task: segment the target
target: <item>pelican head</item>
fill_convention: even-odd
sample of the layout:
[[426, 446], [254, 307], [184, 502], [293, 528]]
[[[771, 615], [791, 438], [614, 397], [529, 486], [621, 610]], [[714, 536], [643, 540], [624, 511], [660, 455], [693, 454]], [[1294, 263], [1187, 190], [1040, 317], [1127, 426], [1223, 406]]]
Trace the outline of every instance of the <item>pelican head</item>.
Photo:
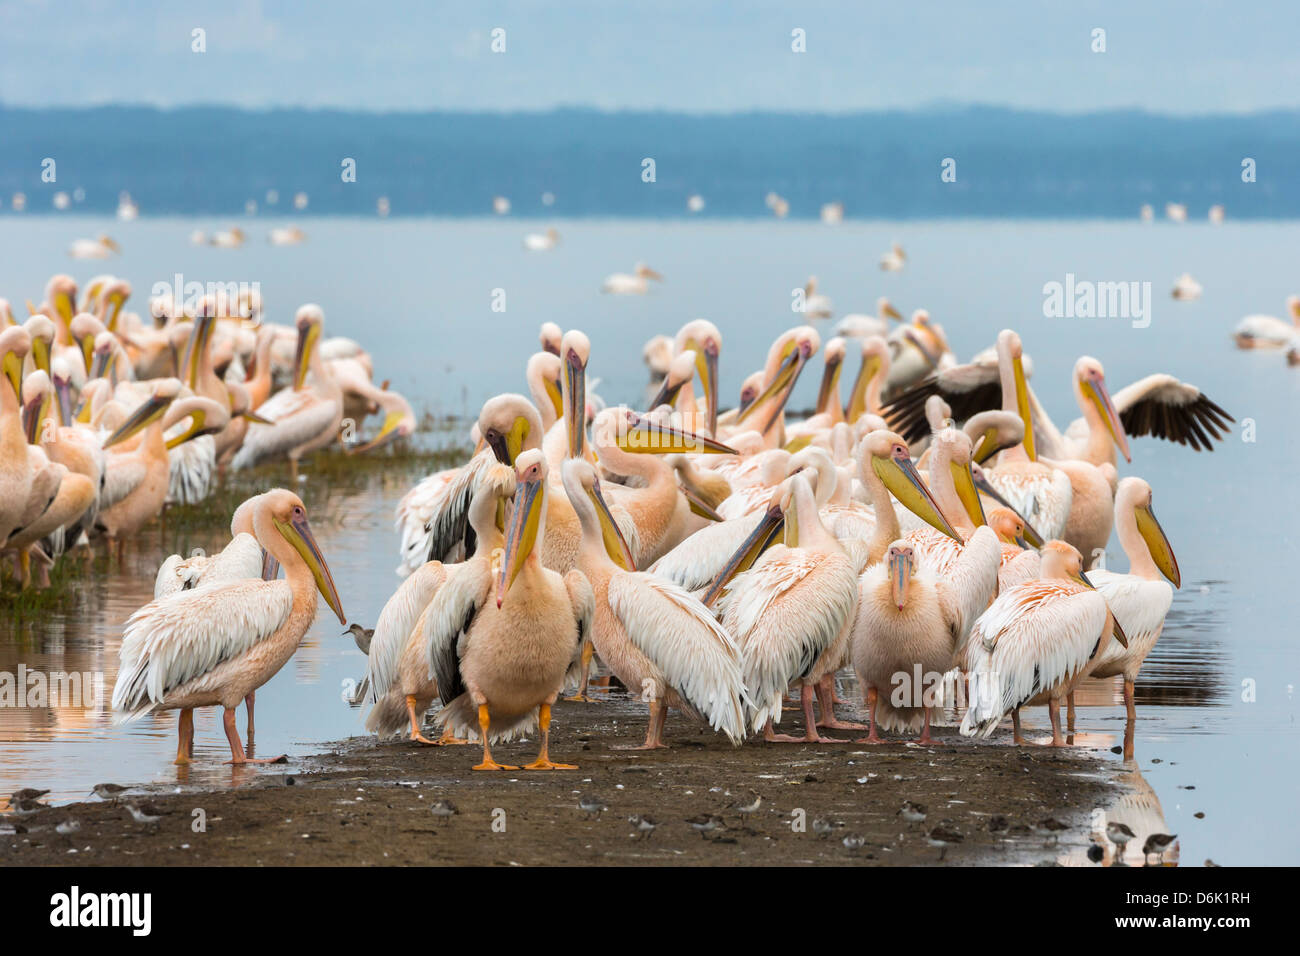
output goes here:
[[580, 517], [594, 518], [606, 552], [612, 562], [626, 571], [636, 571], [634, 559], [626, 542], [601, 492], [600, 481], [595, 469], [590, 463], [582, 459], [566, 459], [562, 465], [562, 477], [565, 490]]
[[692, 349], [677, 355], [671, 361], [666, 375], [659, 391], [649, 404], [648, 411], [652, 411], [663, 405], [674, 406], [682, 389], [695, 375], [697, 353]]
[[66, 327], [71, 322], [76, 310], [77, 285], [73, 277], [63, 274], [57, 274], [48, 281], [45, 292], [46, 301]]
[[313, 304], [305, 304], [296, 311], [295, 322], [298, 336], [294, 364], [294, 388], [299, 391], [303, 386], [310, 366], [314, 351], [317, 346], [323, 330], [324, 313], [320, 306]]
[[964, 432], [952, 427], [948, 427], [935, 434], [934, 441], [936, 462], [947, 459], [955, 490], [973, 526], [978, 527], [985, 525], [986, 521], [972, 469], [971, 440]]
[[32, 348], [32, 339], [27, 330], [20, 326], [12, 326], [0, 333], [0, 370], [9, 381], [16, 402], [21, 401], [23, 378], [22, 374], [24, 361]]
[[[1020, 525], [1025, 542], [1016, 541], [1023, 547], [1041, 548], [1044, 542], [1043, 537], [1036, 530], [997, 490], [991, 483], [980, 466], [972, 462], [971, 471], [975, 485], [979, 492], [997, 502], [998, 506], [993, 513], [1005, 511], [1013, 515]], [[989, 523], [992, 527], [992, 513], [989, 514]]]
[[1101, 418], [1113, 440], [1128, 462], [1132, 460], [1125, 430], [1106, 387], [1104, 369], [1099, 361], [1089, 356], [1082, 356], [1076, 363], [1074, 369], [1074, 379], [1077, 391], [1081, 398], [1091, 403]]
[[178, 378], [161, 379], [155, 385], [150, 397], [138, 406], [114, 433], [105, 440], [103, 447], [108, 448], [125, 441], [148, 426], [161, 419], [170, 405], [180, 394], [182, 386]]
[[721, 345], [721, 334], [713, 322], [700, 318], [686, 323], [678, 332], [674, 342], [674, 348], [679, 354], [690, 350], [695, 353], [696, 368], [707, 404], [709, 434], [716, 434], [717, 418], [718, 367]]
[[909, 510], [936, 529], [958, 541], [962, 540], [944, 517], [912, 462], [907, 444], [899, 434], [883, 429], [868, 433], [860, 446], [863, 468], [869, 467], [891, 493]]
[[739, 414], [743, 414], [750, 407], [761, 392], [764, 374], [761, 370], [748, 375], [742, 383], [738, 407]]
[[132, 287], [128, 281], [114, 277], [104, 285], [101, 291], [100, 300], [103, 305], [103, 310], [105, 325], [110, 331], [116, 331], [118, 319], [123, 306], [132, 293]]
[[560, 346], [563, 409], [568, 440], [568, 457], [582, 457], [585, 451], [586, 401], [585, 373], [590, 353], [590, 341], [584, 333], [575, 329], [564, 333]]
[[820, 347], [820, 335], [810, 326], [801, 326], [787, 331], [777, 338], [769, 350], [765, 371], [766, 387], [737, 418], [737, 424], [742, 423], [755, 409], [767, 404], [769, 399], [774, 400], [774, 407], [766, 423], [762, 425], [762, 431], [766, 432], [776, 420], [788, 399], [803, 368]]
[[341, 624], [346, 624], [346, 618], [330, 571], [311, 529], [304, 504], [297, 495], [285, 489], [276, 488], [258, 497], [255, 507], [255, 524], [262, 517], [269, 519], [275, 530], [298, 554], [312, 574], [318, 590]]
[[396, 440], [409, 437], [416, 429], [418, 423], [412, 408], [404, 397], [395, 391], [385, 391], [375, 400], [386, 414], [378, 432], [367, 442], [349, 450], [352, 455], [371, 451]]
[[[1055, 539], [1045, 543], [1041, 552], [1040, 577], [1045, 578], [1053, 578], [1071, 580], [1095, 591], [1095, 587], [1082, 569], [1082, 557], [1079, 551], [1064, 541]], [[1124, 648], [1129, 647], [1129, 641], [1118, 620], [1112, 613], [1112, 633]]]
[[886, 340], [878, 335], [864, 337], [861, 343], [861, 364], [851, 392], [846, 418], [847, 422], [854, 423], [868, 410], [868, 392], [873, 381], [883, 382], [889, 371], [890, 361], [889, 349]]
[[642, 262], [637, 262], [634, 271], [638, 277], [662, 281], [663, 276]]
[[512, 393], [506, 393], [490, 399], [483, 405], [477, 424], [482, 439], [500, 463], [514, 467], [519, 456], [524, 450], [539, 447], [542, 431], [542, 422], [537, 410], [524, 396]]
[[982, 464], [1001, 450], [1020, 444], [1024, 437], [1024, 424], [1016, 414], [997, 410], [987, 410], [971, 416], [963, 426], [963, 430], [972, 442], [972, 459], [977, 464]]
[[1011, 508], [998, 506], [988, 513], [988, 524], [1004, 543], [1015, 544], [1026, 550], [1030, 547], [1024, 537], [1026, 526], [1024, 520]]
[[651, 373], [652, 377], [658, 378], [666, 375], [674, 353], [674, 340], [668, 336], [660, 334], [654, 336], [648, 340], [643, 347], [643, 361]]
[[97, 316], [87, 312], [81, 312], [76, 315], [69, 324], [69, 334], [82, 353], [85, 364], [85, 369], [89, 374], [93, 361], [93, 355], [97, 336], [107, 329]]
[[41, 425], [49, 411], [53, 395], [53, 389], [49, 376], [43, 370], [36, 370], [27, 376], [22, 385], [22, 418], [28, 443], [34, 445], [39, 444], [41, 437]]
[[548, 407], [553, 415], [553, 420], [559, 420], [563, 415], [562, 374], [561, 362], [557, 354], [545, 351], [539, 351], [531, 355], [526, 366], [525, 377], [535, 402], [541, 407]]
[[790, 500], [789, 479], [775, 489], [755, 528], [728, 559], [710, 583], [701, 601], [710, 608], [733, 579], [754, 565], [766, 550], [779, 541], [783, 532], [786, 515], [785, 510]]
[[885, 558], [888, 568], [891, 585], [891, 596], [898, 610], [902, 611], [905, 607], [908, 586], [915, 571], [915, 561], [913, 547], [901, 538], [891, 543]]
[[818, 413], [826, 412], [832, 400], [839, 403], [838, 382], [846, 352], [845, 338], [837, 336], [827, 340], [824, 350], [824, 374], [820, 385], [816, 409]]
[[89, 378], [109, 378], [114, 372], [118, 355], [119, 344], [117, 338], [112, 333], [105, 330], [96, 335], [93, 340], [93, 346], [91, 354], [91, 362], [87, 374]]
[[44, 314], [38, 313], [29, 317], [22, 326], [29, 333], [31, 340], [31, 352], [34, 364], [38, 368], [49, 371], [51, 360], [51, 349], [56, 337], [56, 329], [52, 320]]
[[1009, 386], [1013, 395], [1017, 413], [1020, 417], [1024, 428], [1023, 448], [1031, 461], [1037, 460], [1029, 392], [1025, 370], [1023, 349], [1020, 337], [1013, 330], [1005, 329], [998, 334], [996, 345], [1005, 403]]
[[883, 318], [890, 318], [901, 321], [903, 317], [886, 296], [879, 296], [876, 303], [877, 316]]
[[556, 323], [548, 321], [541, 324], [539, 338], [542, 350], [559, 356], [560, 352], [560, 345], [563, 334], [562, 330]]
[[500, 607], [519, 573], [530, 556], [537, 541], [544, 533], [545, 500], [548, 469], [545, 457], [540, 449], [530, 449], [520, 454], [515, 464], [516, 488], [507, 531], [504, 552], [501, 558], [496, 590], [496, 605]]
[[54, 358], [51, 364], [50, 375], [59, 404], [61, 424], [67, 425], [71, 423], [74, 405], [72, 391], [71, 372], [65, 357], [60, 356]]
[[1132, 507], [1138, 532], [1146, 543], [1152, 559], [1162, 574], [1177, 588], [1181, 588], [1181, 576], [1176, 557], [1169, 541], [1152, 510], [1153, 493], [1150, 484], [1135, 475], [1121, 479], [1116, 494], [1117, 508], [1123, 505]]
[[615, 407], [602, 410], [593, 423], [593, 433], [598, 448], [615, 448], [626, 453], [670, 454], [689, 453], [738, 454], [734, 448], [703, 435], [650, 418], [625, 407]]

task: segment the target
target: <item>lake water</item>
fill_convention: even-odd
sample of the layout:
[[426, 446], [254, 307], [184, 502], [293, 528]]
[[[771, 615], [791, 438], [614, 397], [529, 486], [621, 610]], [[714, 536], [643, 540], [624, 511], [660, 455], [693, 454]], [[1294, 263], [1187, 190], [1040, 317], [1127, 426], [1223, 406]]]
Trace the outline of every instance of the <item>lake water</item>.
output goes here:
[[[977, 221], [886, 223], [572, 221], [561, 223], [562, 243], [550, 254], [525, 253], [521, 237], [548, 224], [515, 220], [309, 220], [307, 243], [285, 249], [265, 242], [269, 220], [246, 223], [250, 241], [235, 251], [190, 245], [189, 232], [226, 223], [185, 219], [136, 221], [0, 218], [0, 290], [23, 315], [22, 299], [39, 300], [49, 274], [67, 270], [80, 281], [107, 270], [133, 282], [138, 310], [155, 282], [258, 282], [273, 320], [286, 321], [303, 301], [324, 306], [327, 332], [355, 337], [375, 356], [376, 373], [420, 407], [440, 412], [474, 412], [483, 399], [502, 390], [524, 390], [522, 370], [542, 320], [584, 329], [592, 340], [591, 372], [608, 400], [637, 402], [646, 377], [639, 353], [646, 338], [703, 315], [723, 331], [722, 395], [732, 402], [743, 376], [760, 365], [772, 338], [800, 318], [791, 311], [791, 292], [814, 273], [839, 314], [871, 311], [882, 293], [905, 312], [924, 305], [943, 326], [961, 359], [990, 344], [1000, 327], [1015, 327], [1034, 361], [1035, 390], [1060, 425], [1075, 415], [1067, 381], [1075, 358], [1086, 352], [1104, 361], [1112, 392], [1149, 372], [1166, 371], [1198, 385], [1239, 420], [1236, 432], [1210, 455], [1146, 438], [1133, 442], [1134, 463], [1120, 470], [1151, 481], [1156, 511], [1177, 553], [1184, 580], [1162, 637], [1138, 681], [1137, 765], [1186, 864], [1294, 864], [1300, 857], [1300, 832], [1290, 816], [1300, 788], [1296, 761], [1295, 520], [1290, 501], [1298, 457], [1289, 416], [1300, 398], [1300, 370], [1288, 369], [1280, 353], [1239, 353], [1228, 338], [1235, 321], [1248, 312], [1282, 313], [1285, 296], [1300, 290], [1295, 271], [1300, 225], [1285, 223], [1168, 224]], [[20, 786], [52, 786], [59, 800], [77, 799], [99, 780], [201, 784], [237, 782], [255, 772], [221, 766], [228, 753], [216, 711], [197, 715], [196, 764], [178, 781], [171, 716], [114, 728], [108, 715], [74, 708], [0, 708], [0, 795]], [[110, 695], [122, 621], [150, 597], [154, 572], [164, 553], [222, 544], [212, 532], [152, 531], [143, 534], [124, 567], [111, 569], [84, 588], [85, 605], [24, 621], [0, 620], [0, 670], [103, 670]], [[360, 713], [341, 701], [343, 684], [363, 673], [364, 659], [324, 611], [305, 646], [258, 695], [258, 753], [310, 753], [323, 742], [361, 732]], [[392, 509], [409, 482], [405, 477], [376, 473], [352, 490], [331, 493], [330, 519], [318, 530], [350, 619], [372, 624], [397, 582]], [[1137, 329], [1126, 319], [1045, 319], [1043, 286], [1076, 280], [1151, 282], [1153, 301], [1150, 327]], [[1081, 739], [1107, 748], [1122, 741], [1124, 722], [1117, 684], [1088, 687], [1079, 714]], [[611, 298], [598, 292], [602, 278], [641, 259], [666, 276], [646, 297]], [[122, 245], [122, 255], [103, 263], [74, 262], [65, 255], [70, 241], [107, 231]], [[902, 274], [881, 273], [875, 262], [896, 238], [910, 256]], [[1205, 286], [1197, 302], [1174, 302], [1168, 291], [1185, 270]], [[814, 404], [818, 372], [801, 381], [795, 407]], [[1046, 713], [1032, 713], [1030, 730], [1046, 731]], [[1109, 566], [1127, 567], [1113, 539]], [[504, 290], [506, 311], [492, 310], [495, 290]]]

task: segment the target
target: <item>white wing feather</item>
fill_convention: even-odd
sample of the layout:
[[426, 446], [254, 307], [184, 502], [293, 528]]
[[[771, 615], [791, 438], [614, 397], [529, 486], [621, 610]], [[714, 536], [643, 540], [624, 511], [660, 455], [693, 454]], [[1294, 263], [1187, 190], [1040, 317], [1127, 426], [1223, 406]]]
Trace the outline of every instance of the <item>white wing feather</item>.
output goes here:
[[375, 625], [368, 655], [367, 677], [370, 685], [370, 702], [375, 703], [387, 692], [396, 679], [402, 654], [420, 617], [437, 591], [447, 580], [451, 569], [438, 562], [428, 562], [404, 580], [383, 608]]

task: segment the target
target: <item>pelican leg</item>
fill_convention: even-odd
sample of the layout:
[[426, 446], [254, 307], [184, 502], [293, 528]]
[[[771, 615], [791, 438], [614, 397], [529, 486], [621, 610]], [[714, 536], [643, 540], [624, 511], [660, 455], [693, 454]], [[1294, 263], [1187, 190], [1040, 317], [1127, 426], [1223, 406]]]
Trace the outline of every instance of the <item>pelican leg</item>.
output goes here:
[[1075, 694], [1072, 690], [1067, 697], [1067, 731], [1072, 734], [1075, 730], [1076, 715], [1075, 702]]
[[277, 757], [256, 759], [247, 757], [237, 730], [235, 707], [224, 708], [223, 721], [224, 728], [231, 748], [232, 758], [228, 763], [235, 765], [240, 765], [250, 763], [275, 763], [284, 762], [287, 758], [283, 755]]
[[666, 720], [667, 708], [659, 698], [653, 698], [648, 702], [649, 714], [645, 741], [640, 745], [629, 745], [616, 747], [615, 749], [626, 750], [642, 750], [667, 749], [667, 745], [662, 742], [662, 731]]
[[298, 463], [297, 458], [292, 456], [289, 458], [290, 468], [290, 474], [291, 482], [296, 486], [298, 479]]
[[1051, 746], [1056, 747], [1060, 747], [1065, 746], [1065, 741], [1061, 733], [1060, 718], [1060, 704], [1059, 700], [1051, 699], [1048, 703], [1049, 716], [1052, 728], [1052, 737]]
[[190, 763], [192, 758], [193, 732], [193, 710], [188, 708], [179, 710], [178, 729], [178, 748], [175, 763], [181, 765]]
[[930, 744], [935, 742], [930, 734], [931, 714], [931, 709], [928, 707], [923, 707], [923, 731], [917, 742], [920, 744]]
[[475, 765], [472, 769], [477, 771], [502, 770], [518, 770], [518, 767], [498, 764], [491, 757], [489, 746], [489, 736], [488, 729], [490, 725], [490, 715], [486, 703], [479, 703], [478, 708], [478, 719], [483, 747], [483, 760], [479, 765]]
[[1134, 752], [1134, 743], [1136, 723], [1136, 715], [1134, 697], [1135, 690], [1133, 680], [1124, 679], [1124, 695], [1127, 716], [1123, 748], [1123, 756], [1125, 760], [1132, 760]]
[[587, 694], [591, 661], [594, 655], [594, 646], [590, 640], [584, 640], [581, 652], [580, 672], [577, 691], [574, 695], [564, 698], [566, 701], [581, 702], [597, 702]]
[[867, 729], [866, 725], [839, 720], [835, 714], [834, 705], [837, 700], [835, 693], [835, 683], [833, 674], [826, 674], [816, 686], [818, 705], [822, 718], [815, 726], [831, 729], [860, 730]]
[[541, 746], [537, 760], [524, 766], [524, 770], [575, 770], [579, 768], [575, 765], [556, 763], [551, 761], [548, 754], [549, 744], [549, 729], [551, 718], [551, 703], [543, 703], [539, 709], [539, 723], [541, 731]]
[[765, 734], [765, 739], [774, 742], [809, 743], [843, 743], [848, 741], [835, 738], [824, 737], [818, 731], [813, 709], [814, 685], [810, 683], [803, 683], [801, 687], [801, 706], [805, 722], [806, 729], [804, 737], [797, 737], [789, 735]]
[[255, 691], [248, 694], [245, 698], [245, 704], [248, 716], [246, 736], [249, 740], [251, 745], [254, 735], [254, 719]]
[[410, 736], [411, 741], [429, 745], [436, 745], [442, 741], [433, 741], [426, 738], [421, 732], [421, 727], [415, 706], [416, 698], [412, 695], [406, 695], [405, 700], [411, 727]]
[[21, 589], [25, 590], [30, 586], [31, 580], [30, 566], [31, 564], [30, 548], [21, 548], [18, 553], [18, 560], [20, 575], [20, 585]]
[[1026, 742], [1021, 732], [1020, 711], [1018, 707], [1013, 710], [1012, 716], [1013, 724], [1013, 739], [1015, 744], [1023, 746]]
[[876, 688], [870, 686], [867, 691], [868, 713], [868, 725], [869, 732], [867, 737], [856, 740], [855, 743], [878, 744], [884, 742], [877, 734], [875, 716], [878, 699], [878, 692]]
[[449, 726], [445, 726], [441, 735], [434, 743], [439, 746], [450, 745], [466, 745], [472, 742], [468, 739], [456, 737]]

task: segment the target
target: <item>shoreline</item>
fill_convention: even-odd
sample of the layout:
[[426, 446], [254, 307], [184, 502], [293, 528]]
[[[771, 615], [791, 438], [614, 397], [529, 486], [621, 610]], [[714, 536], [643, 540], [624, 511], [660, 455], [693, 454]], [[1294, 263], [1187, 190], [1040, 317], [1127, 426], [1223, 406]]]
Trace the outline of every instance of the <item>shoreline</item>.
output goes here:
[[[1088, 747], [1011, 746], [1009, 730], [978, 743], [959, 737], [955, 727], [938, 727], [930, 747], [893, 739], [882, 745], [747, 743], [737, 749], [705, 727], [674, 714], [665, 735], [671, 749], [648, 752], [620, 749], [643, 739], [645, 714], [639, 702], [620, 696], [592, 704], [563, 702], [556, 707], [552, 746], [554, 759], [579, 764], [577, 771], [477, 773], [470, 769], [480, 756], [478, 745], [432, 748], [395, 738], [357, 737], [322, 745], [322, 752], [278, 765], [231, 769], [233, 786], [207, 789], [172, 785], [135, 788], [118, 804], [94, 800], [51, 807], [22, 818], [0, 813], [0, 865], [664, 865], [934, 865], [941, 855], [925, 836], [936, 824], [956, 829], [963, 839], [944, 849], [944, 863], [959, 865], [1048, 865], [1086, 860], [1092, 812], [1122, 795], [1118, 766]], [[535, 757], [535, 739], [494, 746], [496, 759], [523, 765]], [[137, 801], [166, 812], [157, 823], [136, 823], [124, 804]], [[596, 794], [609, 808], [597, 817], [578, 810], [579, 794]], [[924, 823], [906, 823], [898, 813], [905, 800], [927, 807]], [[648, 837], [635, 835], [627, 817], [648, 814], [657, 824]], [[719, 815], [722, 827], [703, 836], [686, 821]], [[730, 806], [750, 802], [755, 792], [764, 800], [745, 820]], [[437, 817], [429, 809], [439, 799], [455, 803], [456, 815]], [[850, 851], [840, 841], [850, 832], [866, 838], [862, 848]], [[1048, 816], [1065, 825], [1058, 835], [1037, 827]], [[76, 833], [62, 835], [55, 828], [69, 819], [81, 824]], [[837, 825], [826, 835], [813, 832], [818, 818]], [[840, 706], [842, 720], [859, 717], [848, 704]], [[1007, 826], [991, 833], [988, 822], [1002, 816]], [[802, 721], [788, 718], [784, 732], [796, 732]], [[831, 735], [850, 739], [861, 731], [833, 731]]]

